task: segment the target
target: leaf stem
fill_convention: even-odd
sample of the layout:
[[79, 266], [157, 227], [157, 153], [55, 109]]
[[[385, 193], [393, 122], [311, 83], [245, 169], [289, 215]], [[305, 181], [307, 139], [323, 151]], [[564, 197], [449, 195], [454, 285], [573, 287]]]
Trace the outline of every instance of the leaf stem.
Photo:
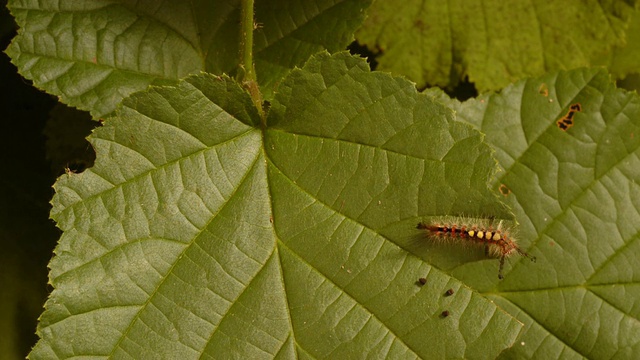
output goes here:
[[264, 124], [264, 116], [262, 95], [259, 89], [257, 78], [253, 61], [253, 32], [255, 28], [254, 15], [254, 0], [242, 0], [241, 5], [242, 16], [241, 25], [240, 65], [244, 72], [241, 79], [243, 85], [249, 92]]

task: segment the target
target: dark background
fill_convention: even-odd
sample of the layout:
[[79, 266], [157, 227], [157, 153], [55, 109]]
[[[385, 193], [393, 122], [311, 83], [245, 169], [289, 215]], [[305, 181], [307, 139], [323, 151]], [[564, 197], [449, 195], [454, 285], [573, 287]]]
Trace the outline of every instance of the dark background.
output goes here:
[[[43, 131], [49, 112], [56, 102], [54, 98], [38, 90], [17, 74], [17, 68], [10, 63], [8, 56], [3, 51], [0, 55], [0, 127], [0, 310], [0, 359], [24, 359], [37, 340], [35, 332], [37, 321], [49, 290], [47, 286], [47, 266], [60, 233], [49, 218], [50, 202], [53, 192], [51, 187], [57, 175], [52, 172], [50, 163], [45, 156], [45, 137]], [[6, 7], [6, 0], [1, 0], [0, 5], [0, 50], [6, 49], [16, 32], [16, 26]]]

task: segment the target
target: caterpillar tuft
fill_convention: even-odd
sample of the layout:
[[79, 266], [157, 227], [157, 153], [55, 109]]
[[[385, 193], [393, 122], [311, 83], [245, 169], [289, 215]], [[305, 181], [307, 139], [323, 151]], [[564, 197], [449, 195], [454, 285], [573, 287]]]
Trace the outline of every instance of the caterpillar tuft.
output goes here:
[[421, 222], [417, 224], [416, 228], [427, 232], [427, 237], [436, 241], [445, 242], [449, 241], [484, 246], [486, 255], [500, 258], [498, 278], [503, 279], [503, 271], [505, 258], [518, 254], [528, 258], [535, 262], [536, 258], [530, 255], [519, 248], [515, 237], [512, 222], [504, 220], [491, 218], [475, 218], [459, 216], [446, 216], [442, 217], [433, 217], [427, 222]]

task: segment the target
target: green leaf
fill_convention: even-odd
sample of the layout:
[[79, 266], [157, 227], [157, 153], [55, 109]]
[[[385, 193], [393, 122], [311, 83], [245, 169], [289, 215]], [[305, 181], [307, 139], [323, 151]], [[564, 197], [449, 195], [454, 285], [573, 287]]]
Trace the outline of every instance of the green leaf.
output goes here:
[[262, 91], [271, 97], [282, 79], [290, 70], [297, 66], [302, 66], [312, 54], [325, 50], [332, 53], [345, 49], [354, 39], [354, 33], [362, 24], [365, 18], [365, 10], [371, 5], [371, 0], [322, 0], [308, 1], [280, 0], [272, 1], [256, 1], [256, 17], [259, 27], [254, 39], [256, 71]]
[[470, 3], [464, 2], [443, 4], [438, 1], [405, 1], [401, 7], [393, 0], [379, 0], [370, 8], [368, 19], [356, 35], [359, 42], [379, 51], [379, 69], [405, 75], [417, 82], [419, 87], [424, 87], [428, 84], [451, 88], [466, 77], [480, 90], [499, 89], [516, 80], [529, 76], [540, 75], [545, 72], [597, 64], [615, 48], [625, 45], [626, 28], [635, 6], [635, 1], [586, 2], [577, 0], [560, 2], [543, 0], [506, 2], [497, 0]]
[[[55, 185], [52, 216], [64, 232], [50, 265], [53, 290], [38, 330], [41, 339], [30, 355], [33, 359], [97, 356], [120, 358], [214, 358], [228, 353], [240, 358], [346, 357], [364, 353], [373, 358], [493, 358], [514, 344], [523, 324], [447, 273], [465, 250], [431, 246], [423, 241], [414, 226], [426, 216], [452, 213], [485, 214], [507, 219], [510, 214], [486, 186], [496, 164], [480, 134], [467, 125], [454, 121], [452, 112], [429, 97], [417, 93], [412, 83], [386, 74], [370, 72], [364, 60], [342, 54], [314, 56], [303, 69], [292, 70], [273, 101], [266, 129], [261, 129], [249, 95], [228, 78], [203, 74], [186, 78], [176, 86], [155, 87], [126, 99], [122, 108], [89, 138], [97, 153], [95, 166], [80, 174], [64, 174]], [[497, 260], [484, 258], [478, 248], [473, 277], [497, 284]], [[530, 269], [534, 264], [516, 259], [507, 265]], [[421, 276], [428, 279], [423, 287], [416, 282]], [[456, 294], [444, 296], [449, 288]]]
[[[11, 0], [8, 5], [21, 29], [7, 51], [23, 76], [34, 81], [36, 86], [59, 97], [66, 104], [90, 111], [96, 119], [112, 112], [124, 97], [151, 84], [175, 84], [177, 80], [189, 74], [205, 71], [218, 74], [236, 72], [238, 62], [240, 1], [236, 0], [222, 3], [218, 1], [120, 1], [116, 3], [104, 1], [27, 1]], [[363, 20], [363, 11], [371, 0], [304, 1], [279, 0], [259, 3], [256, 8], [256, 20], [259, 25], [255, 34], [255, 59], [263, 91], [269, 94], [286, 73], [295, 66], [300, 66], [313, 54], [324, 49], [334, 51], [344, 48], [352, 39], [353, 33]]]
[[[640, 99], [637, 94], [616, 89], [604, 70], [583, 69], [546, 75], [540, 78], [519, 82], [494, 95], [488, 95], [460, 104], [439, 93], [439, 99], [455, 108], [459, 118], [471, 124], [487, 135], [487, 141], [493, 145], [502, 170], [492, 184], [495, 189], [501, 189], [521, 224], [520, 237], [534, 244], [537, 263], [524, 284], [516, 278], [507, 277], [497, 289], [483, 290], [499, 305], [523, 322], [526, 330], [520, 339], [524, 346], [516, 346], [505, 353], [505, 358], [632, 358], [640, 352], [640, 315], [638, 304], [640, 284], [640, 161]], [[582, 110], [574, 115], [573, 126], [564, 131], [558, 127], [557, 121], [565, 117], [571, 104], [581, 104]]]
[[630, 20], [628, 28], [626, 30], [626, 43], [624, 47], [616, 47], [613, 52], [609, 52], [604, 54], [603, 58], [595, 62], [595, 65], [602, 65], [607, 66], [611, 73], [617, 78], [621, 79], [630, 74], [636, 74], [640, 73], [640, 63], [637, 61], [640, 56], [640, 11], [634, 11]]

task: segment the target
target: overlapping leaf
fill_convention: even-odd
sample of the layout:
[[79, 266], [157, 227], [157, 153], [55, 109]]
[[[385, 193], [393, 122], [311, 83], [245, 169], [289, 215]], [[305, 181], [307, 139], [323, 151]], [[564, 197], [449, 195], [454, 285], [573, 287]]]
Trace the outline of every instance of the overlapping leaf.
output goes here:
[[[496, 302], [526, 324], [526, 331], [520, 339], [524, 346], [516, 346], [505, 353], [506, 357], [575, 358], [632, 358], [640, 352], [639, 298], [640, 280], [640, 100], [637, 94], [616, 89], [604, 70], [576, 70], [547, 75], [538, 79], [523, 81], [507, 88], [500, 94], [487, 96], [460, 104], [442, 96], [441, 100], [456, 108], [458, 117], [487, 134], [487, 139], [497, 150], [496, 155], [503, 170], [494, 181], [494, 188], [501, 191], [521, 222], [521, 236], [534, 244], [538, 262], [525, 283], [516, 278], [507, 277], [496, 289], [484, 288]], [[581, 111], [575, 113], [571, 127], [563, 130], [558, 121], [566, 117], [571, 106], [579, 103]]]
[[[110, 119], [90, 137], [97, 153], [96, 166], [82, 173], [65, 175], [57, 181], [52, 215], [64, 232], [51, 265], [51, 279], [54, 289], [38, 328], [41, 339], [31, 355], [32, 359], [101, 356], [124, 358], [213, 358], [224, 352], [244, 358], [311, 356], [340, 358], [360, 353], [375, 358], [447, 357], [452, 358], [493, 358], [514, 343], [523, 325], [493, 303], [437, 268], [448, 255], [430, 265], [412, 250], [406, 235], [415, 235], [415, 224], [424, 216], [456, 212], [510, 215], [485, 186], [496, 164], [478, 132], [453, 120], [452, 112], [426, 96], [417, 94], [412, 83], [380, 73], [370, 73], [365, 62], [345, 54], [322, 55], [312, 59], [303, 69], [291, 72], [273, 101], [266, 129], [260, 129], [258, 116], [247, 94], [231, 80], [207, 75], [190, 76], [176, 86], [154, 88], [127, 99], [116, 117]], [[496, 261], [476, 261], [475, 276], [489, 282], [497, 282]], [[428, 284], [420, 288], [415, 281], [426, 276]], [[443, 296], [449, 287], [455, 290], [455, 296]], [[452, 253], [434, 247], [431, 252]]]
[[356, 35], [358, 40], [381, 54], [378, 58], [380, 69], [406, 75], [423, 87], [427, 84], [450, 88], [466, 77], [481, 90], [502, 88], [511, 82], [529, 76], [538, 76], [545, 72], [612, 62], [619, 69], [614, 72], [625, 74], [631, 71], [639, 71], [635, 58], [627, 58], [623, 52], [614, 59], [608, 59], [613, 50], [626, 44], [626, 28], [636, 5], [636, 1], [566, 1], [558, 2], [541, 0], [504, 2], [496, 0], [478, 2], [458, 1], [444, 3], [437, 1], [404, 1], [401, 5], [391, 0], [376, 1], [369, 11], [369, 16], [361, 30]]
[[[150, 84], [175, 84], [177, 80], [189, 74], [204, 71], [218, 74], [235, 72], [238, 65], [240, 37], [240, 0], [222, 2], [212, 0], [190, 1], [68, 1], [38, 1], [11, 0], [8, 5], [21, 30], [7, 51], [23, 76], [33, 80], [35, 85], [60, 98], [64, 103], [89, 111], [97, 118], [110, 114], [122, 99], [133, 92], [144, 89]], [[312, 54], [325, 49], [336, 51], [345, 47], [352, 39], [352, 34], [361, 23], [370, 0], [300, 1], [282, 0], [256, 3], [256, 21], [259, 26], [255, 35], [255, 57], [263, 91], [269, 93], [289, 70], [304, 63]]]

